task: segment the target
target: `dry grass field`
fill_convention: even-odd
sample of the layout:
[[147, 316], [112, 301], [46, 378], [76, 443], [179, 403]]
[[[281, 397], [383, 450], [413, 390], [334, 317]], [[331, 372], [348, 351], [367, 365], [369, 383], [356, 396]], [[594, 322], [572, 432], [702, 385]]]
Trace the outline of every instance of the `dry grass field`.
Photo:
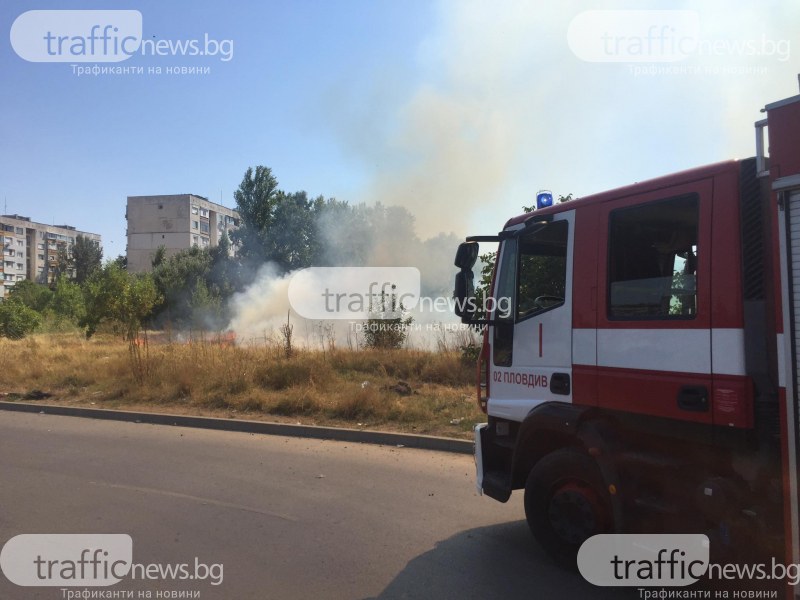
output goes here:
[[391, 350], [297, 350], [288, 359], [280, 345], [266, 343], [241, 346], [220, 343], [212, 337], [179, 343], [154, 336], [132, 353], [128, 343], [108, 334], [87, 340], [78, 333], [35, 335], [20, 341], [0, 340], [3, 367], [0, 371], [0, 393], [3, 399], [103, 408], [138, 409], [150, 411], [389, 430], [455, 437], [469, 437], [472, 425], [486, 417], [476, 407], [474, 386], [475, 366], [456, 351], [434, 352], [407, 349]]

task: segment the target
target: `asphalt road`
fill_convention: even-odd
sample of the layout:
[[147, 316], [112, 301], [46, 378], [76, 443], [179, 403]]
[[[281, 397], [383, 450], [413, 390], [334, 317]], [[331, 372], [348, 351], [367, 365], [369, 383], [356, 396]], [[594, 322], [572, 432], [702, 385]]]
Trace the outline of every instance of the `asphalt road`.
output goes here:
[[[31, 414], [1, 412], [0, 417], [0, 544], [21, 533], [127, 533], [133, 537], [134, 563], [153, 564], [203, 563], [222, 566], [223, 582], [124, 580], [108, 590], [155, 591], [199, 592], [202, 599], [388, 598], [587, 598], [620, 597], [619, 590], [597, 588], [553, 565], [534, 543], [524, 521], [520, 494], [504, 505], [475, 494], [472, 458], [468, 456], [410, 449]], [[21, 588], [0, 577], [0, 600], [65, 598], [60, 588]]]

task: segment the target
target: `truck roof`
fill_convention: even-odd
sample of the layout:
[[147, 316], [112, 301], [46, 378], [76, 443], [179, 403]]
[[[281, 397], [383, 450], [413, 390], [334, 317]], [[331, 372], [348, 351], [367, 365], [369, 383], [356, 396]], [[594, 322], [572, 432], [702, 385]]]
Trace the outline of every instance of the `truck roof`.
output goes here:
[[[706, 178], [730, 170], [738, 171], [740, 160], [729, 160], [682, 171], [587, 196], [564, 203], [554, 204], [552, 206], [534, 211], [535, 214], [555, 214], [590, 204], [595, 204], [653, 191], [663, 187], [670, 187], [680, 183], [685, 183]], [[524, 213], [508, 220], [503, 229], [522, 223], [534, 213]]]

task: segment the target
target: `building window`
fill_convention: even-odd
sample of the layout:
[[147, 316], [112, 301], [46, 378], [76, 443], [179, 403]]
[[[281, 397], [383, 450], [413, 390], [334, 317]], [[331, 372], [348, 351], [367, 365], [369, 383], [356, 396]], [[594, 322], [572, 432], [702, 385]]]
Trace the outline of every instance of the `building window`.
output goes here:
[[45, 260], [45, 256], [42, 254], [38, 254], [37, 256], [38, 260], [44, 261]]
[[43, 250], [45, 249], [45, 245], [43, 243], [40, 243], [36, 245], [39, 250]]
[[200, 231], [204, 233], [209, 233], [209, 226], [208, 222], [201, 222], [200, 225]]
[[20, 235], [24, 234], [24, 229], [20, 227], [18, 227], [16, 228], [16, 232], [19, 236]]
[[193, 215], [197, 215], [198, 213], [198, 208], [196, 205], [192, 205], [191, 208], [191, 212]]
[[209, 214], [209, 211], [206, 209], [202, 209], [201, 207], [200, 212], [200, 216], [208, 218]]
[[699, 204], [696, 194], [617, 210], [611, 212], [609, 248], [609, 317], [613, 319], [635, 320], [640, 319], [692, 319], [697, 315], [697, 280]]
[[193, 220], [192, 223], [192, 228], [194, 229], [198, 229], [199, 225], [199, 222], [195, 220]]

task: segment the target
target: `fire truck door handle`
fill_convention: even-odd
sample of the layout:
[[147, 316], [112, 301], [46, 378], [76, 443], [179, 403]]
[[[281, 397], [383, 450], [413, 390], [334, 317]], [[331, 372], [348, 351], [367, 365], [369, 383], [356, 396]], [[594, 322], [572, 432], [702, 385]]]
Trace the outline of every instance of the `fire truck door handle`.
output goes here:
[[570, 377], [568, 373], [552, 373], [550, 380], [550, 389], [551, 393], [561, 395], [569, 395], [571, 390]]
[[680, 409], [689, 411], [702, 412], [708, 410], [708, 391], [706, 387], [702, 386], [683, 386], [678, 393], [677, 402]]

